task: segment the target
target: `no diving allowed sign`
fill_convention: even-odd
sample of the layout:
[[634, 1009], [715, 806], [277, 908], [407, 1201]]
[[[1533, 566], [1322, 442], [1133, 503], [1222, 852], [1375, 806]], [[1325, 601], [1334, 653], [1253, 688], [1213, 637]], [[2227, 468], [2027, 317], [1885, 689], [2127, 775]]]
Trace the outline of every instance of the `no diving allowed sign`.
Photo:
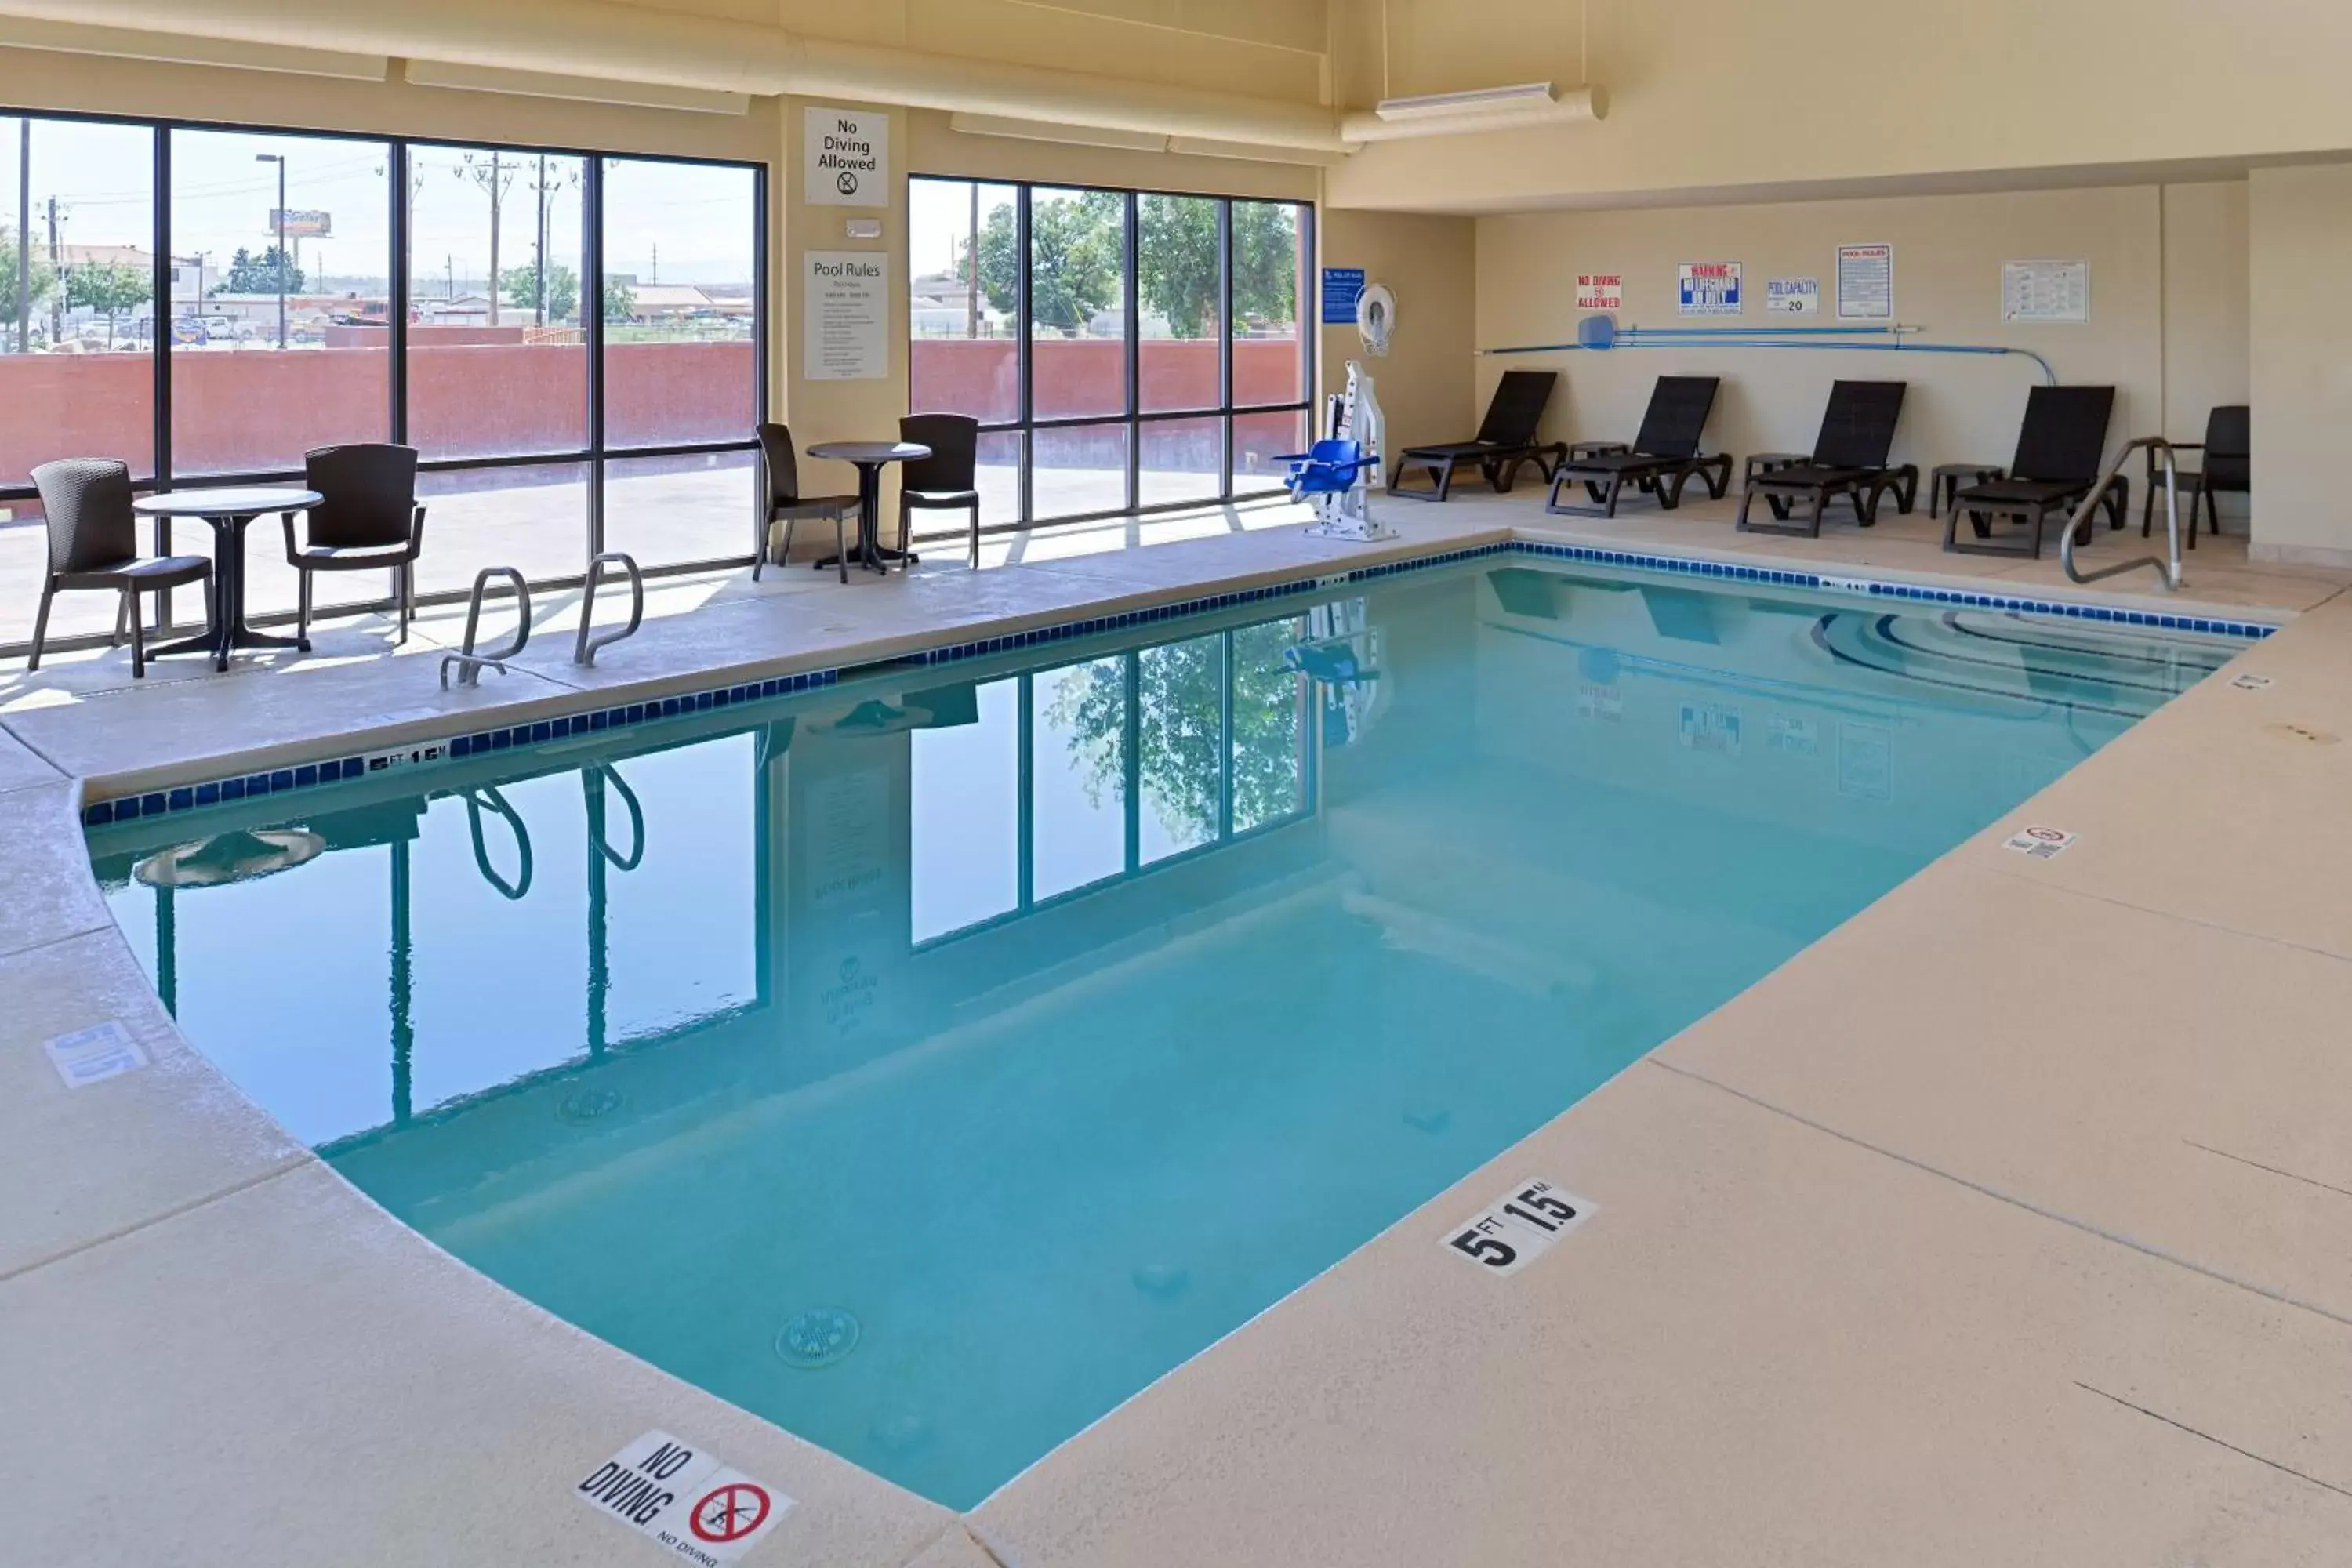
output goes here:
[[728, 1467], [716, 1456], [697, 1449], [661, 1431], [648, 1432], [593, 1471], [574, 1489], [580, 1499], [688, 1561], [709, 1567], [735, 1561], [767, 1534], [794, 1503], [792, 1499]]

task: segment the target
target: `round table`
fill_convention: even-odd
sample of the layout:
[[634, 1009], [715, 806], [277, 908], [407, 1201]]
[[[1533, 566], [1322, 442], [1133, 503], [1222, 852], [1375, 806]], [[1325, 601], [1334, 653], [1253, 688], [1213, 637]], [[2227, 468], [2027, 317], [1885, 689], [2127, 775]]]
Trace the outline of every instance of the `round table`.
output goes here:
[[160, 520], [193, 516], [211, 525], [215, 537], [208, 628], [205, 634], [154, 648], [149, 657], [196, 652], [211, 653], [217, 670], [226, 670], [231, 650], [246, 647], [296, 647], [296, 639], [254, 632], [245, 622], [244, 531], [255, 518], [273, 512], [289, 513], [320, 506], [325, 499], [317, 491], [293, 487], [236, 487], [171, 491], [133, 500], [134, 512]]
[[[881, 470], [887, 463], [920, 460], [933, 455], [930, 447], [904, 441], [870, 442], [835, 441], [814, 444], [807, 448], [809, 457], [850, 462], [858, 468], [859, 539], [850, 556], [863, 567], [887, 574], [893, 560], [912, 565], [919, 560], [913, 552], [884, 546], [878, 541], [878, 506]], [[820, 571], [838, 565], [838, 557], [831, 557], [814, 563]]]

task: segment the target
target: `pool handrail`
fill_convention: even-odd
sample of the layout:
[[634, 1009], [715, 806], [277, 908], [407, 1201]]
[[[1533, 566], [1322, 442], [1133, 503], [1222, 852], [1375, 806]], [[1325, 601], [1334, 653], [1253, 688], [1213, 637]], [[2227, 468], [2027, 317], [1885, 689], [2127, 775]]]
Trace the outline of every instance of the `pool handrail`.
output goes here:
[[[2177, 468], [2174, 445], [2162, 437], [2141, 437], [2127, 441], [2066, 522], [2061, 535], [2060, 561], [2069, 581], [2084, 585], [2144, 566], [2157, 567], [2168, 592], [2179, 592], [2183, 585]], [[2131, 454], [2143, 449], [2160, 454], [2163, 465], [2167, 521], [2167, 556], [2140, 556], [2086, 573], [2077, 568], [2073, 557], [2077, 532], [2092, 530], [2094, 514], [2109, 487], [2117, 479]]]

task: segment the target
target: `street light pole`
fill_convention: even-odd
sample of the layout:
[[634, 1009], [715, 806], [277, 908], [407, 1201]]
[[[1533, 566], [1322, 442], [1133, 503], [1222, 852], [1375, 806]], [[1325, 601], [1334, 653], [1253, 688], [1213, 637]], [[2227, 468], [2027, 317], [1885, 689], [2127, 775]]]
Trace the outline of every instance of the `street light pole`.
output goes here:
[[278, 204], [274, 213], [276, 236], [276, 275], [278, 286], [278, 319], [277, 347], [282, 351], [288, 347], [288, 258], [286, 226], [287, 161], [283, 154], [261, 153], [256, 155], [256, 162], [276, 163], [278, 174]]

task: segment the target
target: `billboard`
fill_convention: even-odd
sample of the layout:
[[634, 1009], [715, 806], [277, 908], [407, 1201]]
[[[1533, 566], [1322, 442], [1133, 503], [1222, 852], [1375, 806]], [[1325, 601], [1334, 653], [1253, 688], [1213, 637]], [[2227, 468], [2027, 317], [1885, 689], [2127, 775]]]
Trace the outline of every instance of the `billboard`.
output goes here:
[[281, 232], [289, 239], [331, 237], [331, 216], [329, 211], [314, 209], [269, 209], [268, 227], [272, 235]]

